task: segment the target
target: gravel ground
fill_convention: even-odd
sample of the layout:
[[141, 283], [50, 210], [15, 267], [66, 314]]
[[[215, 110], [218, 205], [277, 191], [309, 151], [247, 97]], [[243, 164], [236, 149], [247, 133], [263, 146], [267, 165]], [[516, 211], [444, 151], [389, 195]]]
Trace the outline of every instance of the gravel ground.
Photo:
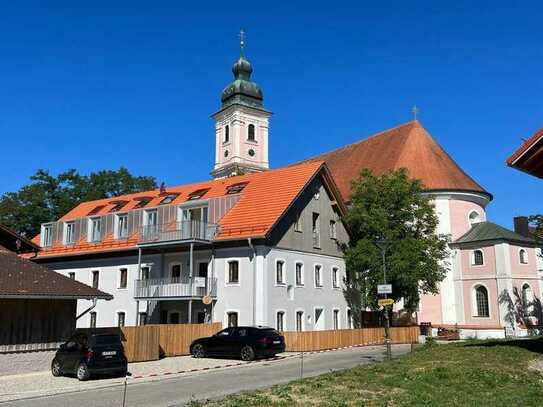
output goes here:
[[[4, 375], [0, 377], [0, 402], [49, 394], [55, 394], [92, 388], [106, 387], [118, 385], [121, 392], [125, 378], [100, 378], [80, 383], [75, 377], [53, 377], [49, 371], [37, 371], [31, 373]], [[134, 376], [165, 373], [170, 372], [174, 373], [192, 369], [223, 366], [234, 363], [246, 363], [239, 360], [223, 359], [195, 359], [189, 356], [182, 356], [162, 359], [158, 361], [142, 362], [129, 364], [129, 372]], [[48, 370], [53, 353], [49, 352], [48, 359], [40, 365]], [[128, 383], [134, 380], [147, 380], [128, 378]]]

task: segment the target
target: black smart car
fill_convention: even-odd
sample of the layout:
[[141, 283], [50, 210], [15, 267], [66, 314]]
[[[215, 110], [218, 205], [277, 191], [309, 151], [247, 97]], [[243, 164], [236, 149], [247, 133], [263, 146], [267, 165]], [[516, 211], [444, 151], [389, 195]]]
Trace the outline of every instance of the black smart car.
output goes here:
[[190, 349], [191, 354], [196, 358], [202, 358], [208, 356], [228, 356], [241, 357], [242, 360], [247, 361], [253, 360], [257, 357], [272, 357], [285, 351], [285, 343], [284, 338], [279, 332], [272, 328], [259, 326], [253, 327], [242, 326], [227, 328], [222, 330], [210, 337], [200, 338], [192, 342]]
[[127, 359], [124, 354], [120, 336], [118, 333], [103, 333], [81, 332], [76, 332], [66, 343], [62, 344], [56, 353], [51, 365], [51, 369], [53, 376], [60, 376], [64, 374], [75, 374], [80, 381], [87, 380], [93, 375], [100, 374], [126, 376], [128, 366]]

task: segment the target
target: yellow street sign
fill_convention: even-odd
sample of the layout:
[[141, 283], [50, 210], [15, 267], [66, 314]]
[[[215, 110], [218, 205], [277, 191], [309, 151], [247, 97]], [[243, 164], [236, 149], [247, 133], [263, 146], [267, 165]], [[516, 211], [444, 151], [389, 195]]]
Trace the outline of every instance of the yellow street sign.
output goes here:
[[381, 306], [392, 305], [394, 304], [394, 300], [390, 298], [386, 298], [388, 299], [378, 299], [378, 305]]

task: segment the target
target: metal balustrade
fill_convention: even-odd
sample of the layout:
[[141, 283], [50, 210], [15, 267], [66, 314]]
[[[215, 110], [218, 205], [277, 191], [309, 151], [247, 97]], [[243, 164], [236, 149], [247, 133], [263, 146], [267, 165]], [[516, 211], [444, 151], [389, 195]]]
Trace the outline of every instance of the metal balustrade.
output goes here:
[[217, 285], [217, 278], [195, 277], [186, 277], [184, 278], [170, 278], [142, 279], [136, 280], [135, 291], [134, 298], [144, 299], [177, 298], [181, 297], [192, 298], [200, 298], [207, 295], [212, 297], [216, 297]]
[[209, 241], [213, 239], [217, 231], [217, 225], [205, 222], [192, 220], [185, 220], [156, 225], [148, 225], [141, 227], [141, 230], [138, 243], [153, 243], [189, 240], [196, 240]]

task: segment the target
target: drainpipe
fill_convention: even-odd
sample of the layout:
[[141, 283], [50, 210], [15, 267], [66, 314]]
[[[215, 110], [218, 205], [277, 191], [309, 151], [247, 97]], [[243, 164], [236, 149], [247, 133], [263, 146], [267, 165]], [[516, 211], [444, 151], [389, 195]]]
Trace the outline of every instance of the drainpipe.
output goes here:
[[191, 324], [192, 322], [192, 310], [193, 280], [193, 251], [194, 243], [190, 243], [189, 267], [189, 283], [190, 297], [188, 305], [188, 323]]
[[85, 315], [89, 312], [96, 307], [97, 303], [97, 298], [94, 298], [92, 299], [93, 303], [90, 307], [81, 313], [80, 315], [76, 316], [76, 321]]
[[[141, 269], [142, 251], [141, 247], [139, 248], [138, 249], [138, 260], [137, 277], [136, 286], [136, 290], [137, 292], [140, 286], [141, 288]], [[136, 304], [135, 327], [139, 325], [139, 299], [138, 301], [137, 299]], [[141, 293], [135, 292], [139, 295]]]
[[252, 304], [252, 326], [256, 325], [256, 250], [252, 243], [252, 242], [251, 238], [248, 238], [248, 244], [253, 254], [252, 258], [253, 272], [253, 283]]
[[[214, 287], [213, 286], [215, 278], [215, 249], [212, 242], [211, 257], [211, 279], [208, 283], [210, 286], [210, 290], [208, 290], [208, 294], [211, 295]], [[214, 302], [212, 297], [211, 306], [211, 321], [209, 322], [213, 323], [214, 311]], [[216, 291], [217, 287], [215, 287]]]

